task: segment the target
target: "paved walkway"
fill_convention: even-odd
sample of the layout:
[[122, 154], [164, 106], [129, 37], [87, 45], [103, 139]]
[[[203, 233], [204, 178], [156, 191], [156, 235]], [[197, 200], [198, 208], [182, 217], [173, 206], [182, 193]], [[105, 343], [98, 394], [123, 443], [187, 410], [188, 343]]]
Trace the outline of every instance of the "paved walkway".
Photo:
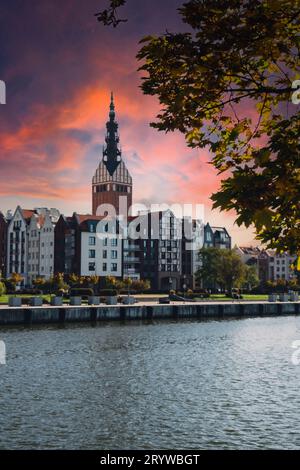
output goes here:
[[[134, 304], [128, 305], [123, 304], [111, 305], [102, 304], [98, 305], [91, 305], [83, 304], [80, 306], [76, 306], [65, 304], [59, 307], [46, 304], [42, 306], [36, 307], [24, 305], [21, 307], [8, 307], [8, 305], [0, 304], [0, 309], [18, 309], [22, 308], [29, 309], [40, 309], [45, 308], [50, 309], [65, 308], [76, 308], [99, 307], [114, 307], [118, 306], [123, 307], [139, 307], [150, 306], [185, 305], [189, 305], [193, 306], [198, 305], [222, 305], [247, 304], [266, 304], [271, 303], [267, 301], [243, 300], [228, 300], [226, 301], [207, 301], [189, 302], [171, 301], [170, 304], [160, 304], [156, 301], [148, 301], [138, 302]], [[281, 304], [298, 303], [296, 302], [272, 302]]]

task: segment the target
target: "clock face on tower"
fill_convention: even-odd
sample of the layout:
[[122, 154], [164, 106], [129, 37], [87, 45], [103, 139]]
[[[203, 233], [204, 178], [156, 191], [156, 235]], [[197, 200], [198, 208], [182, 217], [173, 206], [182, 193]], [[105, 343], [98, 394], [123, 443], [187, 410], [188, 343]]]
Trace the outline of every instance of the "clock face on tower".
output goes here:
[[106, 129], [105, 144], [103, 150], [103, 156], [95, 173], [92, 182], [93, 214], [96, 214], [98, 207], [102, 204], [112, 204], [115, 208], [117, 214], [119, 214], [120, 196], [127, 198], [127, 203], [128, 209], [132, 204], [132, 178], [122, 158], [120, 146], [120, 140], [118, 132], [118, 124], [115, 120], [115, 109], [113, 95], [111, 93], [111, 99], [109, 115], [109, 120], [106, 124]]

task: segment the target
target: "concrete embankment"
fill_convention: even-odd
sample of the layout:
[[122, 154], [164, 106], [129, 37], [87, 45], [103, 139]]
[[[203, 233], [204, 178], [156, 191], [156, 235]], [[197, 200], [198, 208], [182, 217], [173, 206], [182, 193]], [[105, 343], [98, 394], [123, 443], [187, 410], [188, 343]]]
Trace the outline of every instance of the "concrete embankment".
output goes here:
[[91, 322], [117, 320], [167, 319], [178, 318], [218, 319], [223, 318], [287, 315], [295, 315], [300, 314], [300, 302], [278, 302], [274, 303], [262, 302], [258, 303], [254, 302], [230, 302], [224, 303], [201, 302], [197, 303], [173, 304], [165, 305], [149, 304], [126, 306], [122, 305], [118, 306], [85, 306], [75, 307], [71, 306], [57, 307], [44, 306], [40, 307], [7, 308], [3, 307], [0, 308], [0, 325], [22, 325], [79, 322]]

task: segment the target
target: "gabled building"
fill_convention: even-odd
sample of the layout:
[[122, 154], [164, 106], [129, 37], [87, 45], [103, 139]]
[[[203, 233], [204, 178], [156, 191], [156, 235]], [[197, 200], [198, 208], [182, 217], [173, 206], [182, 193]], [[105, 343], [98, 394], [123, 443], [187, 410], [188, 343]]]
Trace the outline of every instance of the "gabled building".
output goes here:
[[31, 284], [34, 279], [38, 277], [49, 278], [53, 272], [54, 264], [54, 227], [59, 215], [58, 209], [36, 208], [32, 210], [23, 209], [18, 206], [8, 225], [7, 236], [7, 259], [6, 263], [7, 269], [6, 273], [8, 278], [12, 273], [19, 273], [23, 278], [21, 285], [26, 285]]
[[274, 250], [266, 250], [268, 256], [269, 280], [275, 281], [281, 279], [287, 281], [294, 279], [297, 277], [293, 269], [292, 270], [292, 265], [295, 264], [297, 257], [296, 255], [291, 255], [287, 252], [279, 254]]
[[287, 252], [279, 254], [274, 250], [260, 248], [258, 247], [235, 247], [236, 252], [240, 255], [243, 262], [249, 266], [256, 266], [259, 280], [264, 283], [268, 281], [275, 281], [280, 279], [287, 281], [296, 278], [295, 272], [293, 271], [292, 266], [294, 264], [297, 257], [296, 255], [291, 255]]
[[76, 252], [76, 231], [77, 223], [74, 215], [71, 217], [66, 217], [62, 214], [59, 219], [55, 227], [54, 236], [55, 253], [54, 254], [54, 273], [62, 273], [69, 274], [77, 272], [76, 260], [79, 256], [78, 247]]
[[54, 274], [54, 232], [55, 226], [59, 218], [60, 214], [57, 209], [37, 208], [31, 218], [28, 227], [28, 266], [27, 271], [29, 284], [32, 284], [33, 279], [40, 278], [48, 279]]
[[152, 289], [157, 290], [161, 290], [180, 289], [181, 285], [182, 261], [182, 224], [181, 220], [176, 218], [171, 210], [152, 212], [153, 213], [140, 214], [133, 223], [135, 224], [140, 233], [140, 278], [150, 280]]
[[231, 237], [230, 237], [228, 232], [225, 227], [211, 227], [211, 230], [213, 234], [213, 245], [215, 248], [226, 249], [231, 249]]
[[7, 234], [8, 224], [9, 222], [2, 212], [0, 212], [0, 279], [2, 275], [4, 278], [6, 275], [7, 264], [6, 260], [7, 256]]
[[21, 275], [23, 279], [21, 283], [22, 286], [28, 284], [28, 274], [27, 270], [28, 262], [28, 227], [30, 224], [31, 218], [34, 214], [34, 210], [23, 209], [18, 205], [13, 216], [9, 223], [7, 233], [7, 270], [6, 274], [9, 278], [13, 272]]
[[206, 248], [210, 248], [214, 247], [214, 233], [209, 223], [205, 223], [207, 224], [204, 227], [204, 242], [203, 247]]
[[[103, 155], [92, 180], [92, 211], [93, 215], [104, 215], [106, 211], [111, 215], [114, 215], [103, 205], [109, 205], [115, 208], [116, 214], [120, 214], [121, 209], [120, 204], [120, 196], [126, 202], [127, 208], [126, 214], [128, 214], [128, 210], [132, 205], [132, 178], [122, 158], [122, 154], [120, 146], [120, 141], [118, 133], [118, 124], [115, 119], [115, 109], [113, 95], [111, 93], [111, 99], [109, 115], [109, 120], [106, 124], [107, 133], [105, 139], [105, 145], [103, 149]], [[104, 207], [100, 214], [97, 211], [100, 206]]]

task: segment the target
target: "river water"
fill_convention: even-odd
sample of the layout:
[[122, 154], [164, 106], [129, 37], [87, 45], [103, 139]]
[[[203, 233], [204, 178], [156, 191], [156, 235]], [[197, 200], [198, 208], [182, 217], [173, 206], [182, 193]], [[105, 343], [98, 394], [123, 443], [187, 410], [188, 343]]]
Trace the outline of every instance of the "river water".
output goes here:
[[7, 352], [6, 365], [0, 365], [0, 449], [177, 449], [300, 449], [300, 365], [292, 365], [293, 342], [300, 339], [300, 317], [285, 317], [214, 321], [178, 321], [145, 323], [137, 322], [103, 324], [95, 327], [82, 324], [62, 327], [56, 326], [25, 328], [1, 328], [0, 339], [5, 341]]

